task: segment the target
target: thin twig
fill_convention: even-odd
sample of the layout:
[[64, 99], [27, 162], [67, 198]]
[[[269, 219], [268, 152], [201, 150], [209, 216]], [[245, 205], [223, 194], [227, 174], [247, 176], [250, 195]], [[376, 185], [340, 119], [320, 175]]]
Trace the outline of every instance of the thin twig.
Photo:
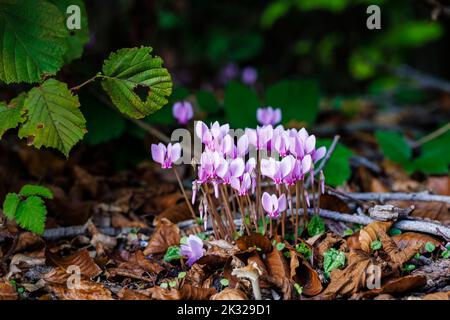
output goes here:
[[448, 131], [450, 130], [450, 122], [447, 123], [447, 124], [436, 130], [418, 140], [412, 144], [412, 147], [415, 148], [419, 147], [425, 143], [426, 143], [444, 134]]
[[370, 193], [346, 193], [344, 197], [342, 194], [334, 193], [339, 197], [343, 198], [368, 201], [374, 201], [383, 202], [392, 200], [405, 201], [419, 201], [430, 202], [434, 201], [439, 202], [450, 204], [450, 196], [437, 195], [429, 194], [428, 192], [412, 193]]

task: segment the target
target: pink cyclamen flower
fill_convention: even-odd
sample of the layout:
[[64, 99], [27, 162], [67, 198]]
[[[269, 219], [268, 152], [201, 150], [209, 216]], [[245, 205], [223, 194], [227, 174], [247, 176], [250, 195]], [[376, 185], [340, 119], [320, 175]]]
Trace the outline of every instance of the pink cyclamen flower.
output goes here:
[[221, 178], [222, 178], [224, 184], [230, 184], [231, 180], [233, 177], [237, 178], [241, 177], [244, 173], [245, 165], [244, 160], [241, 158], [237, 158], [228, 163], [225, 159], [222, 165], [227, 168], [225, 169], [227, 170], [218, 170], [217, 175]]
[[193, 112], [193, 108], [191, 103], [187, 101], [178, 101], [173, 105], [173, 109], [172, 110], [174, 118], [176, 118], [179, 124], [185, 125], [186, 124], [192, 119], [194, 114]]
[[245, 67], [242, 72], [241, 77], [242, 82], [248, 85], [253, 85], [256, 81], [258, 77], [258, 73], [256, 69], [252, 67]]
[[262, 205], [264, 209], [267, 213], [270, 218], [276, 218], [279, 216], [280, 212], [282, 212], [287, 209], [286, 208], [286, 198], [284, 194], [282, 194], [279, 198], [274, 194], [271, 195], [266, 192], [265, 191], [262, 197]]
[[181, 145], [178, 143], [173, 144], [169, 143], [166, 148], [165, 144], [160, 143], [157, 145], [152, 143], [151, 149], [152, 159], [156, 162], [161, 164], [163, 169], [171, 168], [173, 163], [179, 159], [181, 155]]
[[272, 158], [266, 159], [262, 159], [261, 164], [261, 173], [265, 176], [271, 178], [275, 184], [281, 184], [284, 178], [290, 174], [294, 164], [295, 160], [292, 156], [287, 156], [280, 161], [276, 161], [276, 160]]
[[183, 244], [182, 243], [180, 252], [182, 256], [184, 256], [188, 258], [187, 263], [190, 267], [191, 266], [204, 255], [203, 246], [203, 242], [200, 238], [195, 235], [190, 235], [187, 240], [187, 244]]
[[295, 158], [291, 156], [292, 167], [293, 167], [291, 171], [283, 180], [287, 185], [293, 185], [298, 181], [303, 179], [306, 173], [310, 171], [311, 169], [312, 162], [311, 157], [310, 155], [306, 155], [302, 160], [298, 159], [295, 159]]
[[233, 177], [231, 179], [231, 187], [237, 191], [240, 196], [242, 196], [247, 195], [252, 185], [252, 179], [249, 173], [244, 173], [241, 178]]
[[258, 150], [267, 149], [268, 144], [271, 140], [273, 137], [273, 128], [270, 124], [266, 126], [260, 127], [258, 126], [256, 130], [255, 129], [247, 128], [245, 130], [245, 134], [248, 138], [249, 144], [253, 145]]
[[278, 108], [274, 109], [272, 107], [268, 107], [266, 108], [258, 108], [257, 111], [257, 121], [262, 125], [274, 125], [280, 122], [282, 117], [281, 114], [281, 109]]

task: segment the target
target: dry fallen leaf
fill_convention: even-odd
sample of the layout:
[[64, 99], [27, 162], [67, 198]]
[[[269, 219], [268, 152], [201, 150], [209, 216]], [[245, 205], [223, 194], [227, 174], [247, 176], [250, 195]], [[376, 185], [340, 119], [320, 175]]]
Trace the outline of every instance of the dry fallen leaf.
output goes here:
[[390, 221], [385, 222], [381, 221], [376, 221], [371, 223], [359, 231], [359, 238], [358, 238], [360, 245], [361, 249], [366, 252], [371, 252], [370, 244], [374, 241], [378, 239], [379, 233], [383, 232], [386, 233], [389, 229], [393, 222], [388, 222]]
[[146, 248], [144, 251], [144, 255], [163, 253], [165, 253], [169, 247], [175, 245], [179, 245], [180, 239], [180, 231], [177, 225], [168, 220], [164, 218], [158, 221], [156, 228], [150, 239]]
[[111, 292], [107, 289], [101, 284], [90, 281], [81, 280], [79, 288], [70, 289], [65, 285], [51, 285], [49, 286], [52, 292], [61, 300], [112, 300]]
[[271, 251], [272, 249], [272, 245], [269, 239], [265, 236], [259, 233], [251, 233], [251, 234], [247, 236], [247, 235], [242, 236], [236, 240], [236, 244], [240, 250], [245, 251], [246, 251], [252, 248], [257, 248], [261, 249], [262, 252], [266, 253]]
[[303, 294], [307, 296], [314, 296], [320, 293], [323, 287], [318, 274], [311, 266], [308, 262], [295, 251], [291, 249], [290, 253], [291, 257], [290, 264], [290, 273], [291, 277], [294, 281], [302, 286], [303, 290]]
[[141, 293], [136, 291], [137, 290], [133, 290], [126, 288], [122, 288], [117, 294], [121, 301], [122, 300], [152, 300], [146, 295]]
[[423, 252], [424, 248], [424, 245], [428, 242], [432, 243], [433, 244], [437, 247], [441, 243], [437, 239], [431, 236], [425, 234], [414, 232], [406, 232], [401, 234], [393, 236], [392, 238], [399, 249], [402, 250], [406, 249], [408, 247], [420, 245], [420, 248]]
[[172, 222], [173, 223], [177, 223], [191, 219], [192, 219], [192, 215], [188, 206], [185, 201], [182, 202], [174, 206], [168, 208], [163, 211], [155, 218], [154, 223], [156, 224], [160, 221], [164, 219], [166, 219]]
[[450, 300], [450, 291], [446, 291], [448, 292], [439, 292], [428, 294], [422, 297], [422, 300]]
[[281, 251], [274, 249], [271, 252], [267, 253], [265, 261], [270, 278], [266, 280], [268, 280], [277, 286], [281, 290], [283, 294], [283, 298], [286, 300], [290, 299], [292, 295], [292, 287], [290, 277], [289, 267]]
[[18, 295], [16, 289], [8, 282], [0, 282], [0, 300], [16, 300], [18, 299]]
[[211, 296], [210, 300], [248, 300], [248, 298], [245, 294], [245, 293], [238, 289], [225, 288], [224, 290]]
[[102, 271], [98, 265], [94, 261], [89, 254], [89, 252], [87, 249], [83, 249], [69, 256], [65, 257], [61, 257], [47, 250], [45, 254], [47, 263], [50, 263], [61, 268], [65, 270], [69, 267], [74, 265], [79, 267], [81, 274], [85, 276], [90, 278], [99, 275]]
[[375, 264], [370, 257], [370, 255], [363, 251], [359, 250], [352, 250], [349, 255], [348, 260], [348, 265], [344, 270], [336, 269], [332, 271], [330, 277], [331, 281], [325, 291], [320, 294], [319, 298], [329, 299], [333, 299], [337, 297], [346, 297], [356, 293], [362, 288], [366, 287], [367, 270], [370, 265]]
[[378, 295], [383, 294], [393, 294], [404, 293], [416, 289], [423, 287], [426, 283], [426, 277], [421, 275], [410, 275], [398, 278], [391, 279], [385, 283], [378, 289], [374, 289], [361, 293], [360, 298], [372, 298]]
[[207, 300], [213, 295], [217, 292], [215, 288], [208, 288], [196, 287], [188, 284], [184, 284], [179, 290], [180, 292], [180, 296], [182, 300]]

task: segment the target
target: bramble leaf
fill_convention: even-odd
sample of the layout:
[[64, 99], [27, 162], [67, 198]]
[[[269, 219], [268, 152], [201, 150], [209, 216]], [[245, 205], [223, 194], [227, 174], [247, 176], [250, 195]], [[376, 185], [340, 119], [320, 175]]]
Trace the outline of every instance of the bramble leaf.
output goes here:
[[[168, 70], [162, 67], [162, 59], [151, 55], [152, 47], [142, 47], [140, 48], [129, 48], [121, 49], [111, 54], [108, 59], [104, 62], [102, 86], [118, 109], [123, 113], [133, 118], [139, 119], [155, 112], [163, 107], [168, 101], [167, 97], [172, 93], [172, 81]], [[149, 91], [141, 96], [138, 91], [141, 89]]]
[[22, 94], [12, 100], [7, 106], [4, 102], [0, 102], [0, 140], [3, 135], [7, 130], [15, 128], [22, 122], [24, 121], [23, 110], [23, 102], [25, 98], [26, 94]]
[[23, 228], [35, 233], [40, 234], [44, 232], [45, 225], [45, 221], [47, 212], [44, 202], [39, 196], [30, 196], [25, 200], [20, 202], [17, 208], [16, 215], [16, 220], [19, 225]]
[[5, 216], [9, 219], [14, 219], [17, 208], [20, 202], [21, 201], [19, 196], [15, 193], [8, 193], [5, 198], [3, 205], [3, 212]]
[[38, 196], [50, 199], [53, 199], [53, 194], [51, 190], [47, 188], [42, 186], [34, 185], [27, 184], [22, 187], [19, 193], [19, 195], [27, 197], [32, 196]]
[[67, 31], [64, 21], [64, 15], [52, 4], [46, 1], [24, 0], [10, 0], [0, 2], [0, 79], [8, 84], [24, 82], [30, 83], [40, 81], [43, 75], [54, 74], [63, 66], [63, 57], [67, 49], [65, 41]]
[[88, 17], [84, 3], [82, 0], [49, 0], [49, 2], [55, 5], [62, 13], [65, 17], [67, 8], [72, 5], [77, 5], [80, 9], [80, 20], [81, 28], [79, 29], [70, 30], [70, 31], [65, 40], [67, 46], [67, 50], [63, 57], [65, 63], [68, 63], [75, 59], [77, 59], [81, 57], [85, 45], [89, 40]]
[[38, 149], [42, 146], [55, 148], [61, 151], [67, 157], [71, 149], [79, 140], [81, 140], [86, 132], [86, 121], [79, 108], [80, 106], [77, 96], [72, 95], [66, 84], [53, 79], [49, 79], [40, 86], [34, 88], [29, 92], [24, 104], [24, 109], [27, 113], [27, 119], [20, 129], [19, 134], [20, 138], [26, 137], [28, 140], [28, 144], [32, 144]]

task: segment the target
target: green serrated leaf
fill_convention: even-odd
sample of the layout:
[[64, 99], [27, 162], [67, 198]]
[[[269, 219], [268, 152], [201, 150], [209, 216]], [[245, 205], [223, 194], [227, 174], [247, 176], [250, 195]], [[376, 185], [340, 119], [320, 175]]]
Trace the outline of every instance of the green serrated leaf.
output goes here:
[[53, 194], [51, 190], [47, 188], [42, 186], [34, 185], [27, 184], [22, 187], [19, 193], [22, 196], [28, 197], [31, 196], [39, 196], [50, 199], [53, 199]]
[[17, 208], [21, 200], [19, 196], [15, 193], [8, 193], [5, 198], [3, 205], [3, 212], [5, 216], [9, 219], [14, 219], [16, 214]]
[[65, 62], [68, 63], [75, 59], [77, 59], [81, 57], [85, 45], [89, 40], [88, 17], [84, 3], [82, 0], [47, 0], [56, 6], [65, 17], [69, 16], [66, 12], [67, 8], [72, 5], [77, 5], [80, 9], [80, 29], [70, 30], [65, 40], [67, 48], [67, 50], [63, 57]]
[[28, 138], [28, 143], [33, 145], [38, 149], [43, 146], [55, 148], [59, 150], [67, 156], [74, 145], [81, 140], [86, 132], [86, 121], [79, 108], [80, 104], [77, 96], [72, 95], [66, 84], [53, 79], [48, 79], [41, 86], [33, 88], [29, 93], [24, 103], [24, 109], [27, 113], [27, 119], [19, 131], [19, 138]]
[[284, 80], [269, 87], [266, 92], [266, 105], [276, 108], [281, 108], [284, 123], [291, 120], [305, 121], [310, 124], [314, 122], [317, 116], [319, 108], [320, 94], [318, 83], [311, 80]]
[[378, 143], [379, 144], [384, 156], [395, 162], [400, 163], [406, 163], [410, 159], [412, 154], [412, 150], [402, 134], [392, 131], [376, 131], [375, 135]]
[[22, 105], [23, 107], [23, 102], [25, 95], [22, 94], [17, 97], [11, 101], [7, 106], [4, 102], [0, 102], [0, 140], [3, 135], [7, 130], [15, 128], [24, 121], [23, 112]]
[[[168, 70], [162, 67], [162, 59], [151, 55], [152, 47], [142, 47], [140, 48], [129, 48], [121, 49], [116, 52], [111, 54], [108, 59], [104, 62], [103, 68], [104, 78], [101, 84], [119, 110], [132, 118], [140, 119], [161, 109], [168, 101], [167, 97], [172, 93], [172, 81]], [[141, 89], [148, 89], [148, 93], [143, 98], [134, 90]]]
[[56, 73], [63, 64], [63, 57], [67, 49], [65, 41], [67, 34], [64, 16], [54, 5], [45, 1], [23, 0], [0, 1], [0, 79], [6, 83], [21, 82], [31, 83], [40, 81], [43, 75]]
[[256, 93], [253, 89], [239, 82], [232, 81], [227, 84], [225, 91], [224, 100], [225, 113], [228, 120], [234, 129], [256, 126], [256, 114], [257, 110], [260, 106], [260, 102]]
[[317, 215], [314, 215], [308, 223], [307, 227], [308, 233], [311, 237], [322, 233], [325, 232], [325, 225], [321, 217]]
[[30, 196], [25, 200], [20, 202], [17, 208], [16, 215], [16, 220], [19, 225], [23, 228], [35, 233], [40, 234], [44, 232], [45, 225], [45, 221], [47, 212], [44, 202], [39, 196]]

